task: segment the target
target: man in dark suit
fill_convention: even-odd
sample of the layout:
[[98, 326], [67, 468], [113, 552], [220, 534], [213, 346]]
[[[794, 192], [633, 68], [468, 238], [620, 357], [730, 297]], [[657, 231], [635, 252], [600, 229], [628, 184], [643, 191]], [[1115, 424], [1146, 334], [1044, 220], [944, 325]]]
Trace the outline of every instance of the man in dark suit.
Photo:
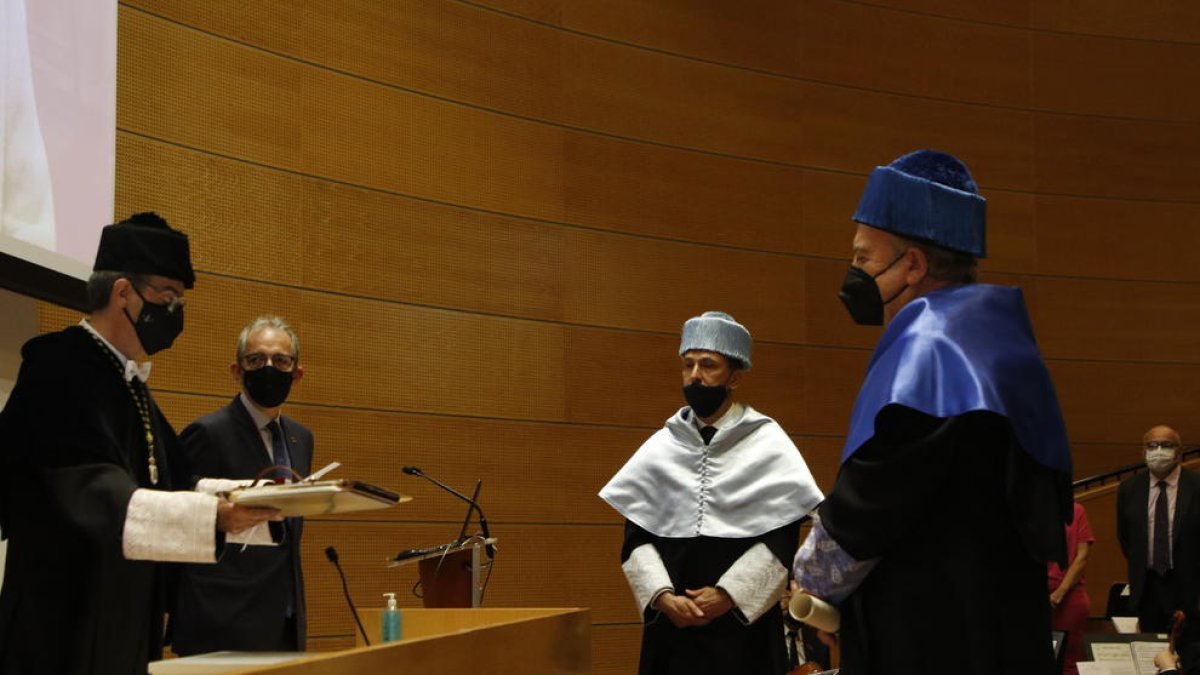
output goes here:
[[1148, 474], [1138, 474], [1122, 482], [1119, 487], [1117, 505], [1118, 538], [1127, 562], [1130, 587], [1130, 607], [1137, 612], [1141, 629], [1145, 632], [1164, 632], [1168, 629], [1173, 611], [1180, 608], [1190, 615], [1196, 610], [1200, 580], [1197, 566], [1200, 562], [1200, 537], [1194, 536], [1200, 529], [1200, 475], [1181, 467], [1182, 445], [1178, 432], [1167, 426], [1156, 426], [1145, 433], [1143, 444]]
[[[304, 651], [307, 625], [300, 555], [303, 518], [289, 518], [282, 523], [272, 523], [269, 538], [263, 527], [247, 541], [229, 539], [219, 563], [209, 566], [187, 565], [181, 571], [172, 621], [174, 652], [184, 655], [223, 650], [275, 651]], [[237, 347], [237, 360], [229, 369], [243, 391], [227, 406], [190, 424], [180, 435], [192, 475], [233, 479], [273, 478], [284, 480], [310, 473], [314, 438], [309, 430], [280, 412], [293, 384], [304, 376], [299, 361], [299, 341], [293, 330], [279, 317], [267, 316], [256, 319], [242, 330]]]

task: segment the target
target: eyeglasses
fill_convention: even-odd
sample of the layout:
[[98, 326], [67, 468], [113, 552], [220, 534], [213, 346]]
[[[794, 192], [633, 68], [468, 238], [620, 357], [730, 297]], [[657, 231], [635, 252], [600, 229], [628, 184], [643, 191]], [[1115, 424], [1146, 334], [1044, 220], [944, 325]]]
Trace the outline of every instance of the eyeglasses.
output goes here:
[[[153, 291], [159, 296], [169, 294], [169, 299], [164, 303], [155, 303], [158, 304], [166, 304], [169, 312], [173, 312], [183, 309], [186, 305], [186, 300], [178, 296], [175, 289], [168, 287], [158, 287], [145, 282], [143, 286]], [[134, 284], [133, 289], [144, 302], [149, 302]]]
[[241, 360], [243, 368], [250, 371], [257, 370], [269, 364], [281, 371], [287, 372], [292, 371], [296, 364], [296, 360], [292, 355], [281, 353], [271, 354], [255, 353], [251, 353], [243, 356]]
[[1171, 441], [1152, 441], [1148, 442], [1145, 442], [1143, 446], [1145, 450], [1165, 449], [1170, 450], [1174, 450], [1180, 447], [1178, 443]]

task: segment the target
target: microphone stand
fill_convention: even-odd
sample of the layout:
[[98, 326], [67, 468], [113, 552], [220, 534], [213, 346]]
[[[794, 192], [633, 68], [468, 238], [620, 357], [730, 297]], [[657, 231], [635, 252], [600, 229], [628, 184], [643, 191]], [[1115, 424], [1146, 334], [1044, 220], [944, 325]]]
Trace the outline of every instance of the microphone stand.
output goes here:
[[495, 553], [494, 546], [486, 541], [490, 539], [488, 523], [482, 509], [477, 502], [451, 487], [424, 473], [420, 468], [413, 466], [407, 466], [402, 469], [403, 473], [424, 478], [442, 489], [467, 503], [478, 513], [480, 525], [485, 542], [485, 549], [489, 559], [494, 559]]

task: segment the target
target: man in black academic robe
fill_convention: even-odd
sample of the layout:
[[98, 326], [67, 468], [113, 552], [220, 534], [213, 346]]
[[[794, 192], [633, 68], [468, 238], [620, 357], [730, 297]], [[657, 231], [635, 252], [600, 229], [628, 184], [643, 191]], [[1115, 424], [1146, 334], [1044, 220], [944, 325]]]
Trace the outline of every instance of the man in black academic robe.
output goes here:
[[161, 655], [162, 615], [165, 604], [165, 567], [151, 561], [214, 560], [219, 529], [236, 532], [276, 515], [235, 507], [212, 496], [189, 491], [171, 492], [187, 485], [176, 461], [179, 441], [144, 386], [150, 366], [136, 362], [170, 345], [182, 328], [182, 295], [193, 283], [186, 238], [153, 214], [137, 214], [129, 220], [104, 229], [89, 287], [89, 315], [79, 325], [27, 341], [18, 378], [0, 418], [0, 529], [9, 541], [0, 605], [0, 672], [4, 675], [145, 675], [148, 661]]
[[[0, 438], [4, 438], [3, 491], [4, 534], [9, 540], [3, 593], [0, 597], [0, 673], [136, 673], [160, 653], [165, 584], [164, 569], [153, 562], [125, 560], [122, 548], [122, 532], [131, 495], [137, 488], [151, 488], [142, 420], [122, 376], [83, 327], [74, 327], [31, 340], [22, 350], [23, 361], [17, 383], [0, 418]], [[155, 405], [152, 412], [157, 466], [170, 467], [179, 447], [174, 433]], [[179, 475], [160, 469], [158, 490], [179, 487]]]
[[888, 325], [874, 352], [852, 414], [840, 471], [796, 560], [795, 573], [802, 588], [840, 607], [843, 675], [962, 673], [977, 675], [1045, 675], [1052, 672], [1049, 611], [1045, 590], [1046, 563], [1065, 559], [1064, 525], [1071, 518], [1070, 455], [1056, 395], [1034, 339], [1020, 290], [974, 283], [976, 258], [984, 256], [984, 202], [964, 164], [944, 153], [918, 150], [874, 171], [855, 217], [854, 258], [840, 294], [856, 323]]

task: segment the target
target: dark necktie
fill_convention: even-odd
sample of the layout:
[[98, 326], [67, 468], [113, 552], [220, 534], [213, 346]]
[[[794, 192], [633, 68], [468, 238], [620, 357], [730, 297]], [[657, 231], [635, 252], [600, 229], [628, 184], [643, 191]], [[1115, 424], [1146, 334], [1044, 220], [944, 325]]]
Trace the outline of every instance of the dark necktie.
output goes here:
[[1155, 504], [1155, 517], [1153, 533], [1153, 548], [1152, 569], [1160, 576], [1166, 575], [1170, 568], [1170, 550], [1168, 497], [1166, 492], [1167, 484], [1164, 480], [1159, 480], [1156, 485], [1159, 491]]
[[706, 446], [709, 445], [717, 431], [716, 427], [709, 425], [701, 428], [699, 432]]
[[[272, 442], [273, 460], [274, 464], [291, 468], [292, 464], [290, 456], [283, 435], [281, 428], [277, 420], [272, 420], [267, 426], [270, 433]], [[277, 474], [279, 477], [278, 483], [291, 478], [291, 472], [281, 471]]]
[[[274, 464], [291, 468], [292, 466], [290, 455], [278, 420], [272, 420], [268, 425], [272, 441], [272, 447], [274, 458]], [[285, 615], [288, 619], [295, 614], [295, 585], [294, 570], [289, 567], [289, 574], [292, 578], [289, 583], [285, 611]], [[289, 539], [294, 535], [296, 524], [294, 518], [286, 518], [283, 524], [286, 535]], [[292, 477], [290, 472], [280, 470], [277, 481], [281, 483]], [[290, 542], [280, 542], [286, 544], [290, 546]]]

